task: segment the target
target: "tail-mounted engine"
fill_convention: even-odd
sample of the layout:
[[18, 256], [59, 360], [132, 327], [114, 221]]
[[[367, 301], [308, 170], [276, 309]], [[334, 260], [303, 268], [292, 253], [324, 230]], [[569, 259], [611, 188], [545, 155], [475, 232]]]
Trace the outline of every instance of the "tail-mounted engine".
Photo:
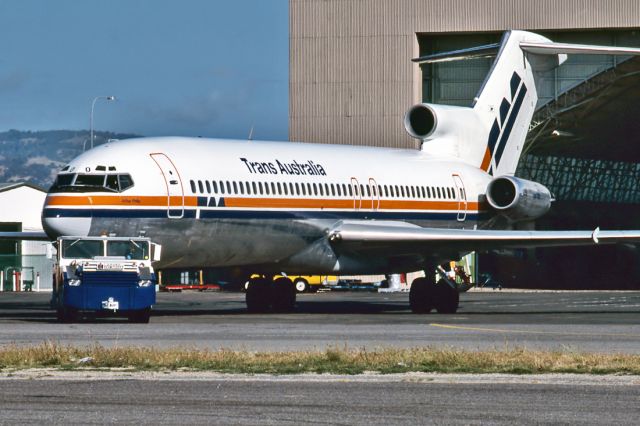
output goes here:
[[511, 221], [522, 221], [535, 219], [543, 215], [550, 209], [551, 203], [554, 199], [550, 191], [544, 186], [538, 183], [510, 176], [502, 176], [492, 180], [488, 185], [486, 194], [488, 203], [494, 209]]
[[479, 131], [484, 131], [476, 114], [472, 108], [431, 104], [418, 104], [411, 107], [405, 114], [404, 123], [405, 128], [409, 135], [417, 139], [423, 140], [440, 138], [447, 136], [452, 136], [460, 138], [466, 138], [470, 136], [477, 136]]

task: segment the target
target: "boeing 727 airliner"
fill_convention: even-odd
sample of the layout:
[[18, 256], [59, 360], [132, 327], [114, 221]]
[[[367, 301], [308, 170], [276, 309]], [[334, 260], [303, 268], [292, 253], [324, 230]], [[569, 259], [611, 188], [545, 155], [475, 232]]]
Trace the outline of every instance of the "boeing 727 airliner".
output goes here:
[[[158, 267], [201, 267], [237, 269], [270, 277], [279, 274], [385, 274], [424, 270], [427, 277], [414, 280], [409, 300], [413, 312], [456, 312], [459, 294], [444, 280], [432, 280], [436, 266], [472, 251], [481, 249], [629, 242], [640, 241], [640, 231], [512, 231], [503, 225], [520, 221], [531, 221], [547, 212], [554, 199], [545, 186], [513, 176], [538, 99], [537, 91], [539, 74], [560, 65], [569, 53], [638, 55], [640, 49], [557, 44], [539, 35], [522, 31], [509, 31], [499, 44], [417, 58], [417, 64], [495, 55], [495, 62], [471, 108], [421, 104], [411, 107], [404, 118], [408, 133], [423, 142], [420, 151], [349, 146], [171, 137], [133, 139], [106, 143], [79, 156], [62, 169], [47, 196], [42, 215], [44, 228], [50, 239], [60, 235], [89, 235], [146, 236], [163, 245], [163, 259]], [[286, 277], [272, 282], [266, 278], [252, 278], [245, 298], [250, 311], [291, 310], [295, 304], [295, 289]]]

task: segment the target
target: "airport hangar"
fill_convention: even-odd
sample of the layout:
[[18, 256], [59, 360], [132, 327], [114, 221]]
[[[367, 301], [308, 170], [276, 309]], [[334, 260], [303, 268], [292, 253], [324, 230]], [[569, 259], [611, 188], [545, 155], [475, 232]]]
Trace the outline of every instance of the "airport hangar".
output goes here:
[[[554, 41], [623, 46], [640, 46], [640, 3], [636, 0], [485, 0], [289, 0], [289, 139], [295, 141], [365, 145], [419, 149], [419, 142], [405, 134], [402, 116], [412, 104], [423, 102], [470, 106], [491, 65], [492, 58], [418, 66], [409, 59], [422, 55], [498, 42], [504, 30], [523, 29], [541, 33]], [[534, 225], [541, 229], [640, 229], [640, 58], [571, 55], [566, 64], [545, 76], [538, 106], [516, 175], [545, 184], [558, 198], [551, 211]], [[549, 249], [481, 254], [478, 267], [507, 286], [565, 288], [640, 288], [640, 250], [629, 246]]]

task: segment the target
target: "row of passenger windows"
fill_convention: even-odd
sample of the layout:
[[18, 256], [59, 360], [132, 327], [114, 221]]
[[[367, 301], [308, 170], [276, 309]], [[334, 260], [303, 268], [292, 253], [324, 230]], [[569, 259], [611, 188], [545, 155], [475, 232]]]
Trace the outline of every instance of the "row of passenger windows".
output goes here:
[[[320, 196], [357, 197], [361, 196], [374, 197], [399, 198], [446, 199], [457, 199], [454, 187], [415, 186], [399, 185], [381, 185], [329, 184], [278, 182], [214, 181], [190, 180], [192, 194], [239, 195], [263, 195]], [[465, 199], [464, 189], [460, 189], [460, 198]]]

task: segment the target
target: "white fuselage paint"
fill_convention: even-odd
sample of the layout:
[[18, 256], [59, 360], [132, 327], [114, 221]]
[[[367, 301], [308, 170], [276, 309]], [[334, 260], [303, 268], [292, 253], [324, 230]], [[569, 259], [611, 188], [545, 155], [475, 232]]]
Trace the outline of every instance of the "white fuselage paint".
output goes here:
[[491, 176], [478, 168], [456, 159], [433, 156], [420, 151], [337, 145], [163, 137], [125, 140], [107, 143], [76, 157], [62, 173], [97, 174], [128, 173], [135, 184], [121, 193], [100, 191], [86, 192], [78, 187], [48, 194], [43, 210], [43, 226], [50, 236], [114, 234], [120, 236], [146, 236], [163, 245], [163, 267], [242, 267], [277, 271], [315, 273], [323, 272], [370, 273], [396, 269], [381, 259], [358, 259], [332, 252], [326, 241], [326, 232], [343, 220], [392, 220], [439, 228], [471, 229], [479, 225], [479, 215], [484, 207], [483, 196]]

